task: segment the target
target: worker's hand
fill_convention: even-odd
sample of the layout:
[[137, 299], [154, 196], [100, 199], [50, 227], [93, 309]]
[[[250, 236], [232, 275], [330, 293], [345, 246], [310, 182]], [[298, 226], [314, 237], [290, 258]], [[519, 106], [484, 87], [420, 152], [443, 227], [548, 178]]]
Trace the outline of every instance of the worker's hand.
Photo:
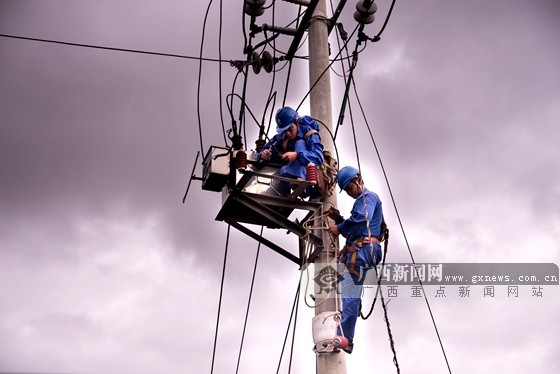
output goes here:
[[340, 217], [341, 219], [340, 211], [337, 209], [333, 207], [330, 207], [326, 212], [327, 216], [332, 219], [336, 222]]
[[281, 157], [283, 162], [289, 163], [297, 159], [297, 152], [289, 151], [291, 152], [285, 152]]
[[271, 149], [267, 149], [263, 151], [262, 150], [261, 156], [261, 160], [267, 160], [271, 157], [272, 153], [270, 150]]
[[335, 225], [334, 225], [330, 227], [326, 230], [334, 237], [338, 237], [336, 236], [340, 235], [340, 232], [337, 226]]

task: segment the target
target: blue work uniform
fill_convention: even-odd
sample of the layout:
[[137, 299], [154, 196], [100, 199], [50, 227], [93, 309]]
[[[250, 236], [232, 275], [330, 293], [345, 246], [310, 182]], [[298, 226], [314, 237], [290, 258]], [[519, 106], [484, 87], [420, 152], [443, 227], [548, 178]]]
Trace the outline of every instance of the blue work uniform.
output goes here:
[[[276, 175], [280, 176], [295, 179], [299, 177], [306, 181], [306, 167], [310, 162], [318, 166], [322, 164], [324, 160], [323, 155], [323, 147], [318, 132], [314, 132], [305, 139], [305, 135], [310, 131], [319, 129], [315, 119], [308, 116], [299, 117], [297, 134], [294, 139], [287, 139], [283, 133], [279, 133], [272, 137], [268, 143], [262, 148], [257, 157], [257, 161], [261, 162], [261, 155], [264, 150], [270, 149], [272, 153], [271, 157], [267, 160], [262, 160], [262, 162], [275, 162], [280, 163], [282, 154], [289, 151], [293, 151], [297, 152], [297, 158], [293, 161], [281, 167]], [[283, 189], [287, 189], [289, 194], [289, 183], [283, 183]], [[286, 193], [286, 191], [281, 192]]]
[[[345, 337], [352, 343], [354, 336], [355, 326], [359, 313], [363, 283], [367, 271], [380, 262], [382, 255], [380, 244], [374, 243], [364, 243], [362, 247], [355, 247], [356, 242], [365, 237], [380, 237], [383, 217], [381, 202], [377, 194], [368, 190], [364, 187], [363, 193], [356, 198], [351, 213], [351, 217], [347, 219], [338, 219], [337, 226], [340, 234], [346, 238], [346, 246], [355, 248], [357, 254], [354, 269], [361, 277], [347, 271], [342, 272], [343, 278], [341, 283], [342, 305], [342, 311], [341, 326]], [[345, 256], [344, 266], [348, 269], [350, 268], [350, 253]], [[369, 225], [369, 231], [366, 219], [366, 208]]]

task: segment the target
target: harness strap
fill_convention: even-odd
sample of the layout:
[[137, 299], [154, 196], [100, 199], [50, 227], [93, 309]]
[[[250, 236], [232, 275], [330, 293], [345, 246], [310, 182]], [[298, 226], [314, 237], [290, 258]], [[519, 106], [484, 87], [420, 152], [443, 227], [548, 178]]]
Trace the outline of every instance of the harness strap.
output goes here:
[[359, 280], [362, 280], [364, 278], [355, 268], [357, 256], [357, 251], [355, 247], [353, 246], [344, 246], [342, 250], [339, 252], [339, 256], [346, 255], [347, 253], [351, 253], [350, 261], [350, 265], [347, 269], [350, 273], [358, 277]]
[[361, 280], [363, 279], [362, 275], [355, 270], [355, 267], [357, 255], [357, 251], [355, 249], [352, 253], [350, 261], [350, 268], [348, 269], [350, 273], [356, 275], [360, 281]]
[[357, 255], [357, 251], [355, 247], [362, 248], [364, 244], [375, 243], [379, 244], [380, 240], [375, 237], [364, 237], [354, 242], [354, 246], [344, 246], [342, 250], [340, 251], [339, 255], [344, 255], [348, 253], [351, 253], [350, 261], [350, 265], [348, 271], [352, 274], [358, 277], [359, 280], [366, 278], [355, 269]]
[[303, 138], [305, 140], [306, 140], [312, 135], [316, 133], [318, 133], [318, 131], [313, 129], [307, 132], [306, 133]]
[[359, 247], [360, 248], [365, 244], [373, 243], [378, 244], [380, 244], [380, 242], [379, 238], [375, 237], [365, 237], [355, 242], [355, 246]]

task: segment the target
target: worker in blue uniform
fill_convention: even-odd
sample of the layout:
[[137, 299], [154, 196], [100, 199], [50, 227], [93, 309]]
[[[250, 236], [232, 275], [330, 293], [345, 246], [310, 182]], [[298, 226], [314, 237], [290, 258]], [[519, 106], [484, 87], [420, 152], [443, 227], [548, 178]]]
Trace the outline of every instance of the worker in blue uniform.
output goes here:
[[336, 209], [329, 209], [329, 215], [336, 223], [328, 228], [328, 232], [334, 237], [341, 235], [346, 238], [346, 243], [340, 253], [340, 262], [345, 265], [342, 268], [341, 294], [342, 300], [342, 315], [338, 335], [342, 333], [350, 342], [344, 350], [348, 353], [352, 353], [355, 328], [360, 309], [362, 290], [363, 284], [367, 271], [380, 262], [382, 255], [380, 241], [382, 234], [382, 225], [383, 219], [382, 204], [377, 194], [366, 188], [358, 169], [350, 166], [346, 166], [338, 171], [337, 180], [339, 187], [355, 200], [350, 217], [345, 220]]
[[[317, 121], [309, 116], [305, 116], [299, 117], [298, 113], [290, 107], [286, 106], [277, 111], [275, 118], [277, 126], [276, 128], [277, 132], [260, 151], [257, 157], [257, 161], [266, 163], [270, 161], [284, 164], [279, 170], [277, 175], [283, 177], [300, 180], [307, 180], [306, 168], [309, 163], [319, 166], [324, 162], [323, 150], [323, 146], [318, 132], [319, 128]], [[290, 183], [275, 181], [274, 186], [281, 195], [286, 196], [290, 194]], [[304, 194], [308, 196], [312, 189], [308, 189]]]

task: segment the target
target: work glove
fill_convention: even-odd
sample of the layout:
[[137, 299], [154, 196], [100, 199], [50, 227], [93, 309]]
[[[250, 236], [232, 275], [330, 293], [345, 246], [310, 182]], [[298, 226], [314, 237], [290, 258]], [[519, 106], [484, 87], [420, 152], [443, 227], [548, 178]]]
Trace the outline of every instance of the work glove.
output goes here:
[[332, 219], [337, 223], [342, 220], [342, 217], [339, 210], [333, 207], [330, 207], [326, 212], [327, 216]]

